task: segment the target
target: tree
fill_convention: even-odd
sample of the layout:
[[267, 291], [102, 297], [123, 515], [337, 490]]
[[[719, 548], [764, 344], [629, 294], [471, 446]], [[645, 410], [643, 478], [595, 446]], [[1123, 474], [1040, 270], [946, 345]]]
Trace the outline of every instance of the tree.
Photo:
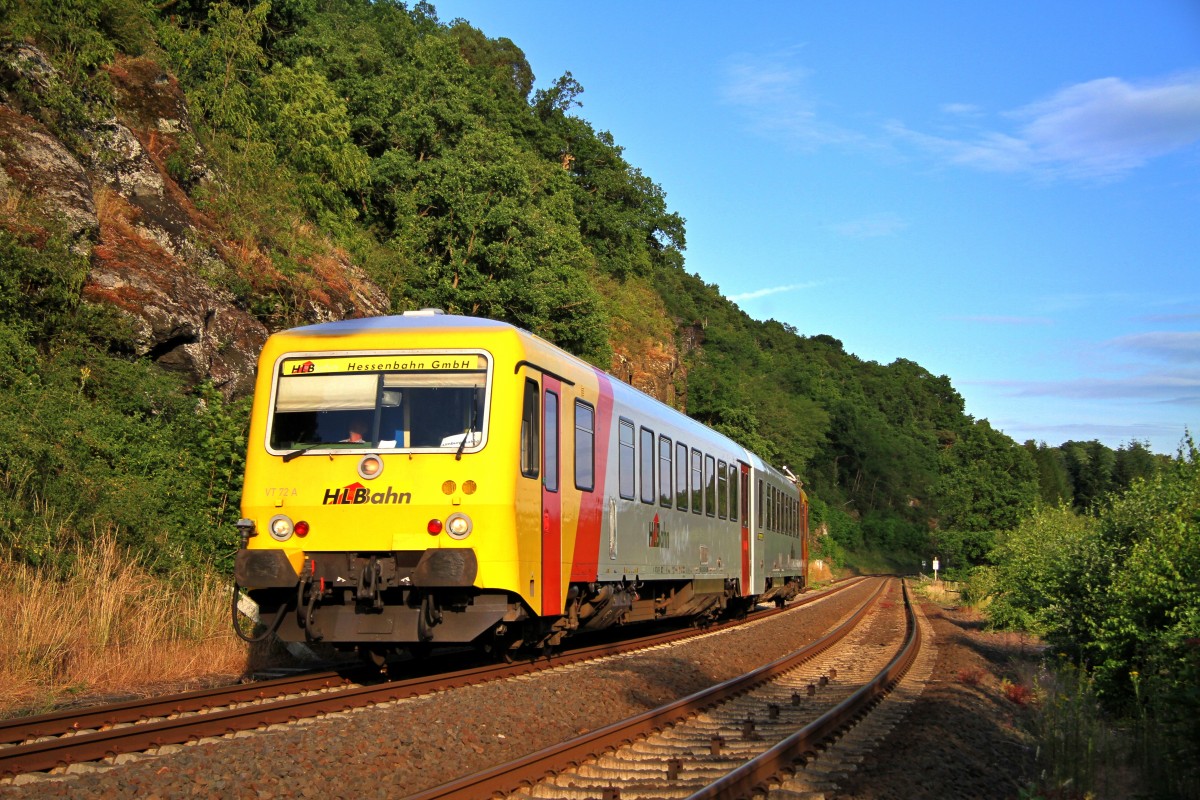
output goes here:
[[952, 444], [942, 450], [937, 493], [941, 527], [969, 531], [1003, 530], [1013, 528], [1032, 511], [1038, 492], [1035, 467], [1027, 451], [1002, 434], [994, 430], [986, 420], [980, 420], [967, 427]]

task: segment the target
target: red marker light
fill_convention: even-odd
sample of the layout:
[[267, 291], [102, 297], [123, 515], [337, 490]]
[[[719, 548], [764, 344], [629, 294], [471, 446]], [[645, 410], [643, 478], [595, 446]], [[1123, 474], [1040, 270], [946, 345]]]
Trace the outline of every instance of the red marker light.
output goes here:
[[427, 525], [427, 532], [431, 535], [437, 535], [441, 533], [443, 525], [440, 519], [431, 519]]
[[294, 527], [294, 532], [297, 537], [304, 537], [309, 533], [310, 527], [306, 521], [298, 521]]

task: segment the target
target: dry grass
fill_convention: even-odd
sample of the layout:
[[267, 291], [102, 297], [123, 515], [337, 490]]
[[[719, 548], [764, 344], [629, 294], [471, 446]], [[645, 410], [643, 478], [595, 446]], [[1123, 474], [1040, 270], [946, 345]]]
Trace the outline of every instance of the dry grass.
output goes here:
[[0, 709], [44, 709], [84, 694], [148, 691], [165, 684], [189, 682], [219, 674], [239, 674], [246, 667], [247, 647], [232, 634], [229, 618], [229, 586], [213, 575], [202, 575], [189, 583], [170, 582], [151, 576], [124, 556], [111, 533], [75, 550], [68, 575], [59, 579], [29, 566], [0, 561], [0, 583], [8, 588], [16, 604], [0, 638]]

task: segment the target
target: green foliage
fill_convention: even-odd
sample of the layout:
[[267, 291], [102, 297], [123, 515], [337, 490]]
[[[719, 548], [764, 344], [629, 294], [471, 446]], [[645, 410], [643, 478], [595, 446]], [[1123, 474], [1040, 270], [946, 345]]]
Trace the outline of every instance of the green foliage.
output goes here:
[[1164, 776], [1177, 792], [1182, 785], [1195, 787], [1200, 725], [1200, 506], [1200, 454], [1190, 440], [1174, 462], [1148, 479], [1136, 479], [1127, 491], [1098, 499], [1099, 515], [1083, 516], [1065, 507], [1043, 508], [1001, 540], [993, 554], [996, 595], [991, 611], [993, 623], [1042, 632], [1065, 653], [1079, 659], [1094, 677], [1097, 691], [1110, 707], [1131, 709], [1154, 720], [1154, 736], [1159, 738], [1152, 773]]
[[162, 570], [197, 562], [227, 560], [233, 544], [232, 523], [235, 519], [248, 408], [245, 402], [229, 406], [212, 389], [203, 389], [198, 397], [185, 394], [177, 379], [151, 366], [71, 346], [51, 356], [40, 355], [12, 325], [0, 324], [0, 502], [0, 552], [34, 564], [63, 549], [62, 537], [84, 537], [109, 527], [118, 529], [120, 542]]
[[254, 92], [267, 60], [261, 42], [270, 5], [266, 1], [244, 10], [225, 1], [210, 5], [204, 24], [187, 27], [165, 24], [160, 27], [160, 39], [182, 84], [187, 87], [190, 108], [218, 130], [249, 139], [257, 137]]
[[1103, 604], [1103, 584], [1095, 582], [1105, 577], [1101, 573], [1104, 555], [1099, 545], [1096, 521], [1077, 514], [1067, 507], [1054, 507], [1040, 507], [1011, 531], [1000, 535], [991, 557], [994, 566], [995, 584], [1001, 589], [990, 609], [992, 622], [999, 627], [1016, 628], [1049, 635], [1065, 634], [1068, 640], [1080, 631], [1067, 631], [1062, 628], [1073, 624], [1072, 620], [1093, 619], [1096, 609]]
[[940, 526], [946, 529], [969, 531], [1004, 530], [1014, 528], [1032, 509], [1037, 492], [1035, 467], [1027, 451], [1002, 434], [992, 429], [986, 420], [980, 420], [966, 427], [941, 454], [938, 486]]
[[1167, 459], [1153, 454], [1144, 443], [1133, 441], [1114, 450], [1095, 440], [1087, 442], [1067, 442], [1057, 447], [1049, 447], [1044, 443], [1035, 443], [1031, 440], [1024, 443], [1038, 470], [1039, 491], [1042, 502], [1053, 505], [1068, 501], [1079, 511], [1095, 511], [1106, 496], [1127, 489], [1138, 479], [1150, 479]]
[[349, 209], [347, 195], [360, 193], [367, 186], [369, 158], [349, 140], [350, 124], [346, 107], [322, 74], [316, 70], [311, 59], [302, 59], [294, 68], [278, 64], [260, 82], [254, 100], [263, 135], [276, 144], [278, 158], [297, 173], [302, 198], [312, 213], [319, 215], [322, 210], [345, 211]]

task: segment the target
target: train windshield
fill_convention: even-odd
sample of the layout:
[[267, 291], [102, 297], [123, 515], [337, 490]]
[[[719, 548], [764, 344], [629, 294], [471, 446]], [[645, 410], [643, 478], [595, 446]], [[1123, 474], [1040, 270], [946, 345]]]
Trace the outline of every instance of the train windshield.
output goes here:
[[484, 354], [388, 355], [283, 359], [278, 377], [269, 437], [271, 451], [349, 449], [472, 450], [482, 445], [486, 435], [488, 360]]

